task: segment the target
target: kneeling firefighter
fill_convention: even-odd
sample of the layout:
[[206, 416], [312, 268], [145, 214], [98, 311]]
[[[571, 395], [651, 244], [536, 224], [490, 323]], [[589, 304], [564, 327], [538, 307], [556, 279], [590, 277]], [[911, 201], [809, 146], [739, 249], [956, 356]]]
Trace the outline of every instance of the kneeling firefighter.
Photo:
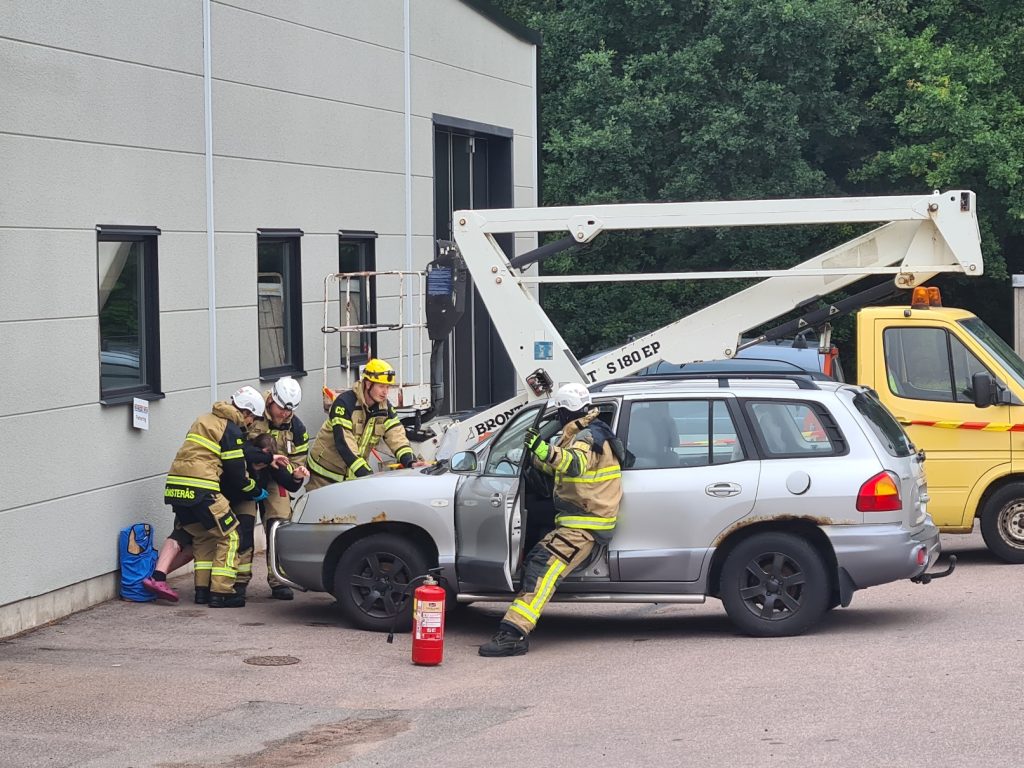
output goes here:
[[399, 463], [406, 469], [414, 465], [414, 457], [405, 430], [388, 398], [390, 386], [394, 384], [396, 375], [392, 365], [375, 358], [367, 362], [362, 377], [347, 391], [336, 397], [330, 408], [328, 418], [323, 425], [308, 455], [307, 464], [310, 474], [307, 492], [333, 483], [373, 474], [367, 459], [369, 454], [383, 439]]
[[563, 427], [560, 439], [553, 445], [541, 439], [536, 429], [528, 429], [525, 447], [535, 468], [554, 476], [555, 527], [532, 548], [525, 561], [521, 590], [508, 609], [492, 639], [480, 647], [479, 655], [489, 657], [523, 655], [529, 650], [528, 636], [535, 626], [546, 604], [562, 579], [587, 561], [596, 545], [606, 543], [612, 539], [622, 495], [620, 463], [624, 454], [623, 446], [608, 426], [598, 419], [599, 410], [593, 407], [589, 391], [581, 384], [572, 383], [561, 386], [551, 401], [558, 409], [558, 418]]

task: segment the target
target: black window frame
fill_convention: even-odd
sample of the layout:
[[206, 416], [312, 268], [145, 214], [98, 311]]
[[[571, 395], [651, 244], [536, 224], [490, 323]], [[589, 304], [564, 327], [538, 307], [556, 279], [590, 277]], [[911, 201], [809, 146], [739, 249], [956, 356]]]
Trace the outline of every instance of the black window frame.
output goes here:
[[301, 263], [301, 239], [304, 233], [298, 229], [258, 228], [257, 233], [257, 333], [261, 334], [259, 307], [259, 250], [261, 245], [284, 244], [290, 246], [287, 252], [288, 266], [287, 283], [284, 287], [284, 301], [285, 325], [284, 336], [289, 362], [283, 365], [264, 367], [261, 347], [258, 335], [257, 346], [259, 361], [259, 377], [261, 381], [272, 381], [286, 375], [297, 377], [305, 376], [303, 341]]
[[[338, 272], [376, 271], [376, 241], [379, 235], [374, 231], [357, 230], [338, 230]], [[376, 280], [371, 278], [363, 282], [361, 294], [366, 310], [366, 317], [362, 324], [377, 324], [377, 289]], [[372, 357], [376, 355], [377, 343], [377, 332], [366, 332], [360, 334], [359, 344], [366, 347], [368, 353], [351, 356], [351, 368], [356, 371]], [[357, 245], [360, 249], [360, 264], [358, 269], [347, 269], [342, 262], [342, 247], [347, 244]], [[344, 334], [339, 334], [339, 365], [342, 370], [346, 370], [346, 362], [344, 346]], [[341, 322], [345, 322], [342, 315]]]
[[[159, 317], [159, 268], [157, 239], [161, 233], [159, 228], [153, 226], [97, 225], [96, 257], [97, 273], [97, 323], [98, 337], [97, 362], [99, 374], [99, 402], [105, 406], [129, 404], [136, 398], [152, 401], [165, 398], [161, 385], [161, 363]], [[139, 338], [140, 348], [140, 372], [144, 374], [144, 383], [132, 386], [103, 388], [102, 359], [104, 339], [100, 321], [103, 309], [100, 305], [100, 244], [104, 242], [138, 242], [142, 244], [142, 271], [140, 297], [140, 314], [143, 328]]]
[[[733, 398], [713, 396], [704, 394], [690, 397], [667, 396], [630, 400], [624, 410], [625, 416], [619, 430], [619, 434], [624, 436], [624, 446], [627, 452], [627, 458], [622, 470], [637, 471], [671, 469], [689, 469], [724, 465], [747, 460], [752, 453], [751, 441], [746, 432], [746, 426], [742, 415], [738, 412]], [[703, 463], [689, 463], [683, 461], [684, 456], [679, 454], [679, 464], [654, 467], [635, 467], [637, 457], [629, 448], [634, 410], [637, 406], [662, 403], [670, 406], [674, 403], [700, 403], [707, 408], [707, 436], [708, 444]], [[725, 409], [725, 413], [735, 430], [736, 446], [731, 451], [739, 454], [724, 461], [715, 461], [714, 439], [715, 432], [715, 406], [721, 404]], [[673, 427], [678, 437], [678, 427]]]

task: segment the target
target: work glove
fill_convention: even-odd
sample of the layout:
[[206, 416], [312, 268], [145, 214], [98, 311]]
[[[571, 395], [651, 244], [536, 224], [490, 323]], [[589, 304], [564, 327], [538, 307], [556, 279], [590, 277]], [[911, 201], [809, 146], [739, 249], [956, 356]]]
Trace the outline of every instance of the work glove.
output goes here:
[[526, 436], [525, 447], [527, 451], [531, 452], [542, 461], [546, 460], [550, 452], [550, 447], [548, 443], [541, 438], [537, 429], [532, 427], [527, 430]]
[[260, 488], [260, 491], [258, 495], [251, 500], [257, 502], [262, 502], [268, 498], [268, 491], [264, 488]]

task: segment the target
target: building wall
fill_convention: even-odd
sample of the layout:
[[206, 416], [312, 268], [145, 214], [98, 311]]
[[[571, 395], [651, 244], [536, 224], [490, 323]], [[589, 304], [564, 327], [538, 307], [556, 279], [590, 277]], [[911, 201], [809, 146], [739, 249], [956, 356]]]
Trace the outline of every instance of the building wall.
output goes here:
[[[0, 626], [15, 632], [34, 623], [23, 602], [115, 571], [117, 530], [137, 520], [155, 523], [161, 541], [172, 520], [161, 499], [164, 475], [189, 423], [211, 403], [210, 343], [203, 70], [203, 0], [106, 0], [102, 3], [70, 4], [59, 0], [0, 0], [0, 117], [0, 161], [6, 188], [0, 202], [0, 333], [9, 363], [0, 368], [0, 423], [7, 438], [0, 472], [0, 612], [24, 617]], [[320, 404], [323, 276], [338, 269], [338, 230], [375, 230], [378, 269], [405, 269], [407, 237], [411, 238], [414, 269], [433, 258], [433, 113], [512, 129], [516, 204], [536, 203], [534, 48], [458, 0], [411, 2], [411, 228], [406, 232], [405, 70], [402, 0], [296, 3], [285, 0], [210, 2], [218, 400], [242, 384], [260, 385], [256, 298], [257, 228], [301, 228], [305, 400], [297, 412], [314, 433], [324, 420]], [[162, 399], [151, 402], [149, 431], [132, 429], [130, 406], [99, 404], [96, 225], [158, 226]], [[336, 368], [329, 381], [343, 385]]]

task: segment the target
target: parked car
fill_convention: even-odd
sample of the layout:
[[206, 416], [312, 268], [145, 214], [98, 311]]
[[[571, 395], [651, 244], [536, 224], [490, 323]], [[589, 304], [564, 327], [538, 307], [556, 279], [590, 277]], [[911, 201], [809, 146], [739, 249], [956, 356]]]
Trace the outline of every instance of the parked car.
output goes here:
[[[930, 580], [927, 570], [940, 556], [939, 534], [927, 511], [927, 490], [919, 456], [902, 429], [868, 389], [827, 380], [820, 374], [737, 373], [634, 377], [591, 387], [595, 404], [627, 446], [622, 478], [624, 496], [613, 541], [561, 584], [553, 600], [580, 602], [698, 603], [715, 596], [740, 631], [757, 636], [795, 635], [811, 628], [830, 607], [849, 605], [856, 590], [902, 579]], [[545, 438], [554, 438], [560, 428], [546, 400], [527, 405], [486, 442], [434, 467], [385, 473], [320, 489], [299, 498], [292, 521], [271, 530], [270, 543], [277, 572], [300, 589], [332, 592], [343, 615], [358, 628], [385, 631], [399, 614], [399, 625], [409, 625], [408, 583], [437, 565], [458, 602], [509, 600], [516, 590], [524, 553], [554, 524], [541, 475], [519, 461], [527, 428], [536, 424]]]

